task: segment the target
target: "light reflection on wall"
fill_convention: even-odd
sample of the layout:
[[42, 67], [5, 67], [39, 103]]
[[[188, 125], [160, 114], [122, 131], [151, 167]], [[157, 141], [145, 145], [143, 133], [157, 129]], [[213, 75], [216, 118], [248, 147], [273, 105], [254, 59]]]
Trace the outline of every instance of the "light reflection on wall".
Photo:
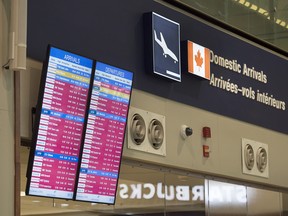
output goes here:
[[207, 199], [206, 200], [206, 211], [208, 211], [210, 216], [227, 215], [231, 215], [232, 212], [234, 216], [235, 215], [246, 215], [247, 209], [247, 187], [233, 184], [214, 181], [210, 180], [206, 180], [206, 187], [205, 187]]
[[211, 202], [219, 203], [219, 204], [228, 202], [230, 203], [234, 202], [245, 203], [247, 202], [247, 191], [245, 186], [242, 186], [224, 183], [219, 182], [215, 183], [209, 187], [209, 193], [208, 200]]
[[123, 184], [119, 184], [119, 196], [123, 199], [151, 199], [156, 196], [159, 199], [171, 200], [186, 201], [191, 201], [189, 200], [195, 201], [199, 200], [200, 201], [204, 201], [204, 185], [196, 185], [191, 187], [191, 192], [189, 185], [166, 185], [162, 183], [157, 183], [156, 185], [149, 183], [142, 184], [129, 184], [131, 185]]
[[[136, 184], [125, 184], [123, 183], [119, 185], [119, 195], [121, 199], [147, 199], [145, 200], [156, 198], [160, 199], [184, 201], [190, 201], [188, 200], [197, 201], [204, 201], [204, 185], [195, 185], [190, 187], [189, 185], [166, 185], [160, 182], [155, 185], [150, 183]], [[247, 203], [247, 191], [245, 186], [231, 184], [219, 182], [215, 182], [211, 185], [210, 183], [209, 191], [207, 199], [211, 202], [224, 203], [228, 202]]]

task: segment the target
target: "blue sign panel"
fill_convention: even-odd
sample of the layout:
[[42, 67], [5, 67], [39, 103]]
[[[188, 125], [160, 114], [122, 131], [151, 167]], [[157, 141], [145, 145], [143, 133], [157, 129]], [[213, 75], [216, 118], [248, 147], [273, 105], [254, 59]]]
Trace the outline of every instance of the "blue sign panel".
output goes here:
[[[211, 75], [210, 80], [199, 80], [192, 76], [183, 78], [182, 86], [178, 89], [173, 91], [178, 92], [173, 97], [181, 101], [200, 108], [216, 113], [282, 132], [288, 133], [286, 125], [288, 115], [287, 110], [287, 98], [286, 93], [288, 90], [286, 82], [288, 64], [287, 59], [249, 42], [229, 34], [195, 20], [191, 19], [189, 28], [186, 28], [189, 39], [206, 47], [210, 50], [210, 69]], [[187, 46], [183, 48], [182, 61], [186, 60], [188, 55], [187, 50]], [[182, 91], [182, 95], [178, 94]]]
[[[288, 118], [287, 97], [288, 87], [287, 83], [288, 75], [287, 71], [288, 65], [287, 54], [281, 51], [282, 55], [272, 52], [276, 48], [249, 36], [253, 41], [245, 40], [246, 34], [237, 30], [237, 35], [208, 23], [211, 19], [203, 21], [199, 18], [194, 18], [170, 8], [153, 0], [139, 1], [116, 1], [108, 0], [99, 2], [89, 1], [84, 11], [79, 12], [78, 7], [70, 8], [65, 14], [66, 19], [62, 19], [63, 9], [67, 7], [66, 1], [58, 1], [56, 6], [43, 0], [30, 0], [29, 20], [28, 43], [27, 51], [29, 57], [42, 61], [42, 52], [50, 40], [64, 47], [70, 47], [96, 59], [125, 67], [128, 71], [135, 71], [134, 88], [198, 108], [280, 132], [288, 134], [287, 122]], [[208, 56], [198, 48], [192, 49], [190, 61], [194, 61], [196, 68], [192, 67], [192, 71], [185, 68], [187, 61], [187, 41], [200, 45], [210, 51], [210, 69], [210, 76], [206, 76], [206, 61]], [[83, 38], [83, 32], [90, 32], [86, 36], [87, 40], [82, 40], [78, 44], [79, 38]], [[171, 55], [165, 54], [166, 47], [172, 51]], [[86, 25], [74, 25], [71, 29], [71, 23], [80, 23]], [[96, 25], [102, 28], [100, 32], [98, 28], [90, 28]], [[181, 57], [179, 51], [179, 39], [181, 43]], [[194, 75], [202, 73], [202, 79]], [[108, 6], [110, 10], [108, 14], [106, 9]], [[130, 6], [124, 8], [124, 3]], [[115, 22], [115, 16], [120, 18]], [[49, 16], [52, 12], [56, 16]], [[91, 14], [88, 18], [84, 14]], [[180, 36], [180, 24], [181, 26], [181, 39]], [[148, 12], [153, 10], [157, 13]], [[42, 26], [41, 23], [48, 23]], [[111, 8], [111, 4], [116, 6]], [[179, 66], [182, 65], [181, 72]], [[113, 36], [117, 33], [117, 37]]]
[[149, 23], [148, 28], [151, 28], [152, 31], [148, 31], [152, 34], [147, 35], [152, 39], [152, 66], [153, 73], [166, 77], [170, 79], [175, 80], [181, 82], [181, 71], [180, 48], [180, 26], [179, 24], [156, 13], [153, 12], [149, 14], [151, 23]]

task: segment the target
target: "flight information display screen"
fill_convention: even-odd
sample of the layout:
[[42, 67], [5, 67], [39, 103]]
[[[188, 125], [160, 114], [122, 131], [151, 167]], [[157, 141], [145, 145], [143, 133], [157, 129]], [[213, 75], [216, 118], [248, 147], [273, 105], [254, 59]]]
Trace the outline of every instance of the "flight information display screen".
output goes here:
[[41, 87], [39, 95], [40, 100], [37, 107], [38, 113], [37, 130], [34, 134], [34, 141], [35, 145], [32, 151], [32, 160], [30, 160], [30, 177], [28, 177], [26, 192], [29, 195], [69, 199], [73, 199], [78, 166], [83, 130], [85, 121], [86, 109], [93, 64], [93, 60], [53, 47], [49, 47], [48, 61], [45, 70], [43, 70]]
[[120, 164], [122, 153], [123, 143], [130, 98], [132, 85], [132, 79], [133, 75], [130, 71], [123, 70], [97, 61], [96, 66], [92, 92], [90, 102], [87, 124], [87, 128], [85, 134], [82, 158], [80, 165], [80, 170], [75, 200], [113, 204], [115, 200]]
[[114, 204], [115, 200], [120, 168], [126, 124], [132, 88], [133, 73], [128, 71], [75, 54], [49, 45], [47, 53], [47, 58], [43, 68], [32, 140], [27, 176], [26, 195], [77, 200], [81, 201]]

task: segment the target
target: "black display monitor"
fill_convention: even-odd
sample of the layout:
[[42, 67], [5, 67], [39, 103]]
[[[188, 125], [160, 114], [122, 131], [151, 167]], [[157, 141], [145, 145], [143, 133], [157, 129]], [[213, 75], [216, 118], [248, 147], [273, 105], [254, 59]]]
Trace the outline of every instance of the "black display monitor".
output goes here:
[[81, 56], [49, 45], [46, 59], [43, 68], [32, 140], [27, 177], [26, 194], [37, 196], [79, 200], [111, 204], [115, 203], [115, 198], [120, 166], [127, 118], [132, 87], [133, 73]]
[[76, 200], [114, 204], [115, 200], [120, 164], [125, 133], [126, 124], [130, 98], [132, 87], [132, 81], [133, 75], [130, 71], [123, 70], [97, 61], [96, 65], [92, 91], [90, 102], [87, 126], [85, 133], [83, 152], [80, 167], [79, 180], [77, 185]]

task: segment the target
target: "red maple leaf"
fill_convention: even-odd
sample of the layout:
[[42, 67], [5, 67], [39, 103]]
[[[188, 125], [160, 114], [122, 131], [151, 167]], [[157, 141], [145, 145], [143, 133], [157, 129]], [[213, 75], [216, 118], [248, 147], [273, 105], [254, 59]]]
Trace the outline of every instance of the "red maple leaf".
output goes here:
[[196, 56], [195, 54], [195, 61], [197, 66], [202, 67], [203, 61], [203, 57], [202, 59], [201, 54], [199, 50], [198, 51]]

